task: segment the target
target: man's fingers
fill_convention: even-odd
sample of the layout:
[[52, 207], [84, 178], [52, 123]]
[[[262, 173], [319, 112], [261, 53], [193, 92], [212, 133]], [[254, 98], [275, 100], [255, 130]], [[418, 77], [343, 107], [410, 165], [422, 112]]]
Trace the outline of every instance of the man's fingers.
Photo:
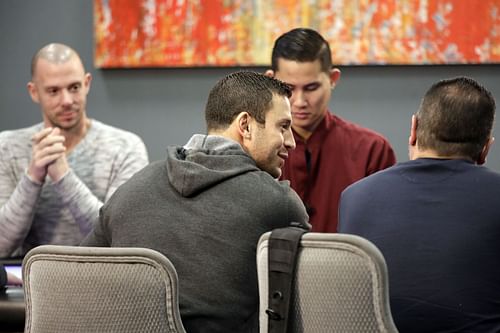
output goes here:
[[[35, 150], [33, 155], [33, 159], [36, 165], [40, 167], [46, 165], [46, 163], [40, 161], [45, 161], [48, 159], [51, 161], [57, 158], [61, 155], [65, 153], [66, 149], [64, 145], [60, 142], [54, 144], [46, 146], [42, 148]], [[52, 157], [53, 155], [57, 155], [57, 157]]]
[[65, 141], [65, 137], [60, 135], [50, 135], [45, 137], [40, 141], [39, 141], [38, 145], [42, 147], [50, 146], [56, 144], [61, 144]]
[[64, 145], [65, 137], [60, 134], [60, 129], [56, 127], [57, 128], [45, 128], [32, 137], [33, 144], [32, 151], [32, 158], [28, 173], [36, 180], [42, 183], [47, 173], [47, 167], [55, 162], [60, 158], [65, 158], [66, 149]]
[[42, 158], [48, 155], [63, 153], [67, 150], [66, 149], [64, 145], [60, 142], [56, 142], [56, 143], [42, 147], [35, 152], [35, 156], [34, 157], [35, 159]]
[[44, 150], [53, 146], [55, 146], [59, 147], [64, 146], [63, 144], [65, 140], [64, 136], [58, 135], [47, 135], [33, 145], [33, 150], [34, 154], [35, 154], [40, 151], [44, 152]]
[[52, 127], [47, 127], [49, 128], [44, 128], [44, 129], [36, 133], [32, 136], [32, 141], [35, 143], [37, 143], [42, 139], [51, 133], [52, 133], [53, 129]]
[[61, 133], [59, 128], [55, 127], [56, 128], [48, 127], [50, 128], [45, 128], [41, 131], [33, 135], [32, 140], [35, 146], [36, 145], [40, 144], [44, 145], [48, 145], [52, 144], [56, 142], [64, 142], [65, 138], [65, 137], [60, 134]]
[[57, 153], [52, 153], [47, 155], [41, 156], [34, 161], [36, 166], [41, 168], [42, 167], [48, 166], [50, 164], [54, 162], [59, 158], [63, 156], [64, 156], [64, 152], [59, 152]]

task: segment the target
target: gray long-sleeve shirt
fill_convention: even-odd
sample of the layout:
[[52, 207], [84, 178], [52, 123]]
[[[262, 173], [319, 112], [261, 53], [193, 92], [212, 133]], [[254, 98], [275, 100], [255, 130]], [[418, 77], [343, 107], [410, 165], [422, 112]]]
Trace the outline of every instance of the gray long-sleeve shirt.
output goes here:
[[48, 176], [42, 185], [30, 179], [26, 172], [31, 158], [32, 147], [31, 136], [43, 128], [41, 123], [28, 128], [1, 132], [0, 137], [0, 257], [24, 255], [29, 249], [42, 244], [53, 244], [76, 245], [86, 236], [97, 220], [100, 207], [114, 192], [117, 188], [148, 163], [146, 148], [142, 140], [135, 134], [109, 126], [95, 120], [91, 120], [91, 127], [84, 138], [67, 157], [70, 169], [58, 182], [53, 182]]

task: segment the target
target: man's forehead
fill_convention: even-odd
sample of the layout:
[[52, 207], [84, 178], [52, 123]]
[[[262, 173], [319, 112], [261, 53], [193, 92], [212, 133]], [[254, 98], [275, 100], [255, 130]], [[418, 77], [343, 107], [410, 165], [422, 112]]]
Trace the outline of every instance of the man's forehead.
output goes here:
[[301, 61], [282, 58], [279, 58], [277, 64], [277, 72], [313, 72], [315, 73], [322, 72], [321, 62], [317, 59], [318, 60], [306, 61]]
[[65, 71], [79, 72], [83, 73], [85, 72], [82, 61], [77, 56], [73, 54], [73, 55], [63, 61], [55, 61], [43, 57], [39, 57], [34, 64], [34, 71], [33, 75], [35, 76], [41, 71], [44, 73], [48, 72], [51, 73]]
[[285, 96], [281, 96], [276, 94], [273, 94], [272, 106], [270, 110], [266, 114], [266, 119], [273, 119], [277, 121], [284, 121], [292, 119], [291, 115], [291, 111], [289, 99]]
[[84, 69], [80, 62], [76, 58], [63, 63], [55, 63], [42, 58], [39, 58], [36, 64], [34, 76], [35, 77], [39, 76], [48, 77], [63, 75], [63, 76], [76, 77], [76, 76], [80, 77], [84, 75], [85, 73]]
[[83, 80], [73, 80], [69, 79], [64, 81], [58, 80], [45, 80], [41, 82], [38, 82], [38, 85], [46, 89], [53, 88], [62, 88], [74, 86], [79, 85], [83, 85]]
[[328, 75], [322, 71], [320, 66], [319, 61], [313, 62], [301, 62], [286, 60], [283, 59], [275, 73], [275, 77], [287, 83], [288, 84], [296, 86], [301, 85], [305, 85], [317, 83], [323, 79], [323, 75], [326, 76]]
[[80, 73], [76, 72], [63, 72], [56, 74], [46, 74], [40, 73], [36, 75], [33, 79], [33, 81], [37, 86], [42, 87], [47, 89], [50, 88], [58, 88], [69, 87], [75, 85], [82, 85], [85, 80], [85, 76]]

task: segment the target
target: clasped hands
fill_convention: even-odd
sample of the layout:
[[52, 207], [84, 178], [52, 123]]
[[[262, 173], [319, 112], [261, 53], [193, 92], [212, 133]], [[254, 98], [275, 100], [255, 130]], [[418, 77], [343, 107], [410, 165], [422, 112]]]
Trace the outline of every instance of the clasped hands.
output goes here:
[[60, 129], [56, 127], [54, 128], [48, 127], [33, 135], [32, 140], [32, 158], [28, 169], [28, 173], [33, 180], [43, 183], [48, 174], [55, 183], [70, 169], [66, 158], [66, 148], [64, 144], [65, 138], [61, 133]]

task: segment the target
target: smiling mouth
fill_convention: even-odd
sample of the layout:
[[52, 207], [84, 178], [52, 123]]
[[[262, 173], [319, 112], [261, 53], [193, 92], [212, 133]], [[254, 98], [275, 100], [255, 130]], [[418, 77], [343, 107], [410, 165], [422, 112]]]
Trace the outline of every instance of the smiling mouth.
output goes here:
[[59, 116], [64, 118], [68, 117], [71, 117], [75, 115], [76, 113], [76, 111], [72, 110], [66, 110], [64, 111], [60, 113], [59, 112]]
[[284, 160], [286, 160], [288, 158], [288, 154], [278, 154], [278, 156]]

